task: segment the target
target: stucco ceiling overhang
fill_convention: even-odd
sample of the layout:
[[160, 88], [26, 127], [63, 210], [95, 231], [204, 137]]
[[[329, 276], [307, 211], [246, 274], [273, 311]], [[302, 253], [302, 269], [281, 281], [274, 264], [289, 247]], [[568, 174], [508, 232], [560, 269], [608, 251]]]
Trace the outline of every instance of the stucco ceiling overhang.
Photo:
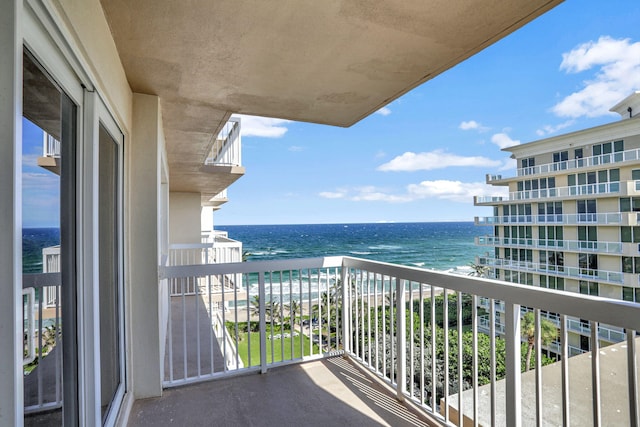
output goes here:
[[134, 92], [158, 95], [161, 99], [172, 186], [202, 165], [216, 132], [233, 112], [342, 126], [350, 126], [412, 89], [457, 64], [559, 4], [561, 0], [378, 0], [273, 1], [209, 0], [171, 1], [153, 0], [101, 0], [129, 82]]

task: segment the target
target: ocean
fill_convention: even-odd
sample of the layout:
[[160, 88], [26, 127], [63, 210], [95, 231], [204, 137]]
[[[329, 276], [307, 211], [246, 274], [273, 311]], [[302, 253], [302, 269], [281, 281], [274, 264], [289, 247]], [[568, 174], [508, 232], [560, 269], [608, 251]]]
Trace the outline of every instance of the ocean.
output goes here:
[[216, 226], [216, 229], [227, 231], [230, 239], [243, 241], [243, 250], [249, 253], [247, 261], [313, 257], [320, 256], [345, 255], [410, 266], [415, 266], [443, 271], [460, 270], [469, 270], [469, 265], [475, 261], [475, 256], [486, 254], [487, 248], [474, 246], [474, 237], [492, 233], [491, 227], [476, 226], [471, 222], [425, 222], [423, 223], [379, 223], [343, 224], [274, 225]]
[[[243, 242], [243, 249], [249, 253], [248, 260], [267, 260], [339, 255], [345, 255], [398, 264], [445, 271], [458, 270], [468, 270], [469, 264], [474, 262], [476, 256], [486, 254], [486, 248], [474, 246], [474, 237], [493, 233], [490, 227], [476, 226], [471, 222], [426, 222], [422, 223], [373, 223], [351, 224], [265, 225], [216, 226], [216, 229], [227, 231], [230, 238]], [[29, 228], [23, 230], [23, 271], [27, 273], [42, 272], [42, 248], [59, 244], [60, 234], [57, 228]]]

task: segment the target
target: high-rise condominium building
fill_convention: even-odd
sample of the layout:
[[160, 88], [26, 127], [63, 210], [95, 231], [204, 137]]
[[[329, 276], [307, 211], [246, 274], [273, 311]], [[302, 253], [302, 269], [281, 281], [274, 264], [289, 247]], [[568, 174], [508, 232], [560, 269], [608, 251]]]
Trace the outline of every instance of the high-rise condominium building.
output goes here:
[[[475, 218], [476, 225], [493, 226], [493, 234], [478, 237], [476, 244], [487, 247], [487, 256], [479, 258], [478, 263], [489, 267], [491, 277], [511, 282], [604, 297], [640, 302], [640, 92], [635, 92], [610, 109], [621, 115], [620, 121], [507, 148], [517, 162], [516, 176], [487, 176], [487, 183], [497, 186], [507, 186], [509, 192], [507, 197], [475, 197], [475, 205], [493, 207], [493, 216]], [[576, 354], [590, 349], [590, 324], [582, 319], [569, 318], [566, 326], [569, 333], [569, 354]], [[622, 341], [624, 336], [623, 330], [600, 325], [598, 333], [601, 345]], [[496, 332], [501, 333], [503, 312], [500, 303], [496, 301]], [[559, 344], [552, 342], [547, 348], [548, 353], [557, 353]], [[543, 314], [559, 326], [559, 318], [553, 313]], [[480, 321], [488, 329], [489, 315]], [[490, 310], [488, 301], [480, 301], [484, 309]]]

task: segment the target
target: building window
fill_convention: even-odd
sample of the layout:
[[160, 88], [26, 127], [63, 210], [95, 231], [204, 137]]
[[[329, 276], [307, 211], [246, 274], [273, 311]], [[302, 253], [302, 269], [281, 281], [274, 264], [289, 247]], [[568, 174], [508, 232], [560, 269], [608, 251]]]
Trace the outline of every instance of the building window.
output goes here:
[[640, 197], [624, 197], [620, 199], [619, 203], [620, 207], [620, 212], [640, 212]]
[[640, 226], [622, 226], [621, 229], [621, 241], [627, 243], [640, 243]]
[[597, 282], [593, 282], [581, 281], [579, 283], [579, 290], [581, 294], [587, 295], [598, 296], [599, 294], [599, 286]]
[[640, 273], [640, 257], [636, 257], [622, 256], [622, 271], [625, 273]]
[[640, 303], [640, 288], [624, 287], [623, 286], [622, 293], [622, 299], [625, 301], [637, 302]]
[[570, 195], [580, 195], [606, 192], [609, 191], [619, 191], [620, 171], [619, 169], [611, 169], [609, 170], [605, 170], [572, 174], [568, 175], [568, 187], [579, 187], [570, 190]]
[[536, 158], [533, 157], [529, 158], [525, 158], [521, 159], [522, 174], [525, 175], [530, 175], [534, 173], [533, 167], [535, 166], [535, 159]]
[[567, 168], [568, 155], [568, 151], [561, 151], [563, 152], [559, 152], [553, 153], [553, 161], [554, 165], [553, 170], [563, 170]]
[[574, 154], [575, 154], [576, 164], [577, 167], [581, 167], [584, 166], [583, 153], [583, 149], [581, 148], [577, 149], [575, 149]]
[[545, 203], [538, 203], [538, 222], [562, 222], [562, 212], [563, 214], [562, 202], [549, 202]]
[[640, 180], [640, 169], [635, 169], [631, 171], [632, 176], [632, 180]]
[[580, 272], [580, 274], [593, 276], [597, 275], [598, 265], [598, 260], [596, 254], [592, 254], [580, 253], [578, 257], [578, 261]]
[[503, 214], [507, 219], [508, 222], [530, 222], [532, 209], [531, 208], [531, 204], [514, 204], [512, 205], [503, 205]]
[[560, 277], [548, 276], [540, 275], [540, 287], [551, 289], [560, 290], [564, 290], [564, 278]]
[[532, 226], [504, 226], [504, 237], [505, 235], [504, 243], [512, 245], [528, 245], [532, 244]]
[[552, 247], [562, 247], [564, 238], [563, 235], [563, 226], [540, 226], [538, 231], [539, 235], [539, 245], [543, 246]]
[[594, 164], [600, 164], [623, 161], [622, 151], [624, 151], [624, 140], [619, 140], [617, 141], [598, 144], [592, 146], [592, 152], [594, 157], [598, 157], [594, 162]]
[[541, 267], [553, 271], [564, 271], [564, 257], [563, 252], [555, 251], [540, 251], [539, 256], [539, 260]]
[[597, 226], [578, 226], [578, 235], [579, 247], [583, 249], [593, 249], [597, 247]]
[[597, 204], [595, 199], [587, 199], [585, 200], [579, 200], [575, 203], [577, 203], [578, 222], [597, 222]]

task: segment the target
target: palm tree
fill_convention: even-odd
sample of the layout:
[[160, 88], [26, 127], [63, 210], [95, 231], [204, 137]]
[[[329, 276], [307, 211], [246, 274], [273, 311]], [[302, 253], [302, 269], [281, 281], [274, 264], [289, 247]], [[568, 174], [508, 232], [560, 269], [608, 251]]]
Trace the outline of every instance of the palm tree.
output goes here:
[[472, 270], [468, 275], [470, 276], [474, 276], [478, 277], [485, 278], [488, 276], [490, 270], [489, 266], [483, 265], [482, 264], [470, 263], [470, 268], [471, 266]]
[[296, 316], [296, 315], [300, 314], [301, 316], [301, 304], [296, 300], [292, 300], [289, 304], [285, 306], [285, 307], [293, 321], [295, 322]]
[[251, 305], [250, 310], [250, 314], [253, 316], [259, 316], [260, 310], [260, 305], [261, 303], [259, 295], [254, 295], [251, 299], [250, 303]]
[[[531, 356], [535, 343], [535, 318], [533, 312], [528, 312], [522, 317], [521, 328], [521, 335], [526, 338], [528, 346], [526, 355], [525, 368], [527, 372], [530, 368]], [[556, 338], [558, 331], [555, 325], [550, 321], [546, 319], [541, 319], [540, 324], [540, 336], [542, 344], [547, 345], [553, 341]]]

